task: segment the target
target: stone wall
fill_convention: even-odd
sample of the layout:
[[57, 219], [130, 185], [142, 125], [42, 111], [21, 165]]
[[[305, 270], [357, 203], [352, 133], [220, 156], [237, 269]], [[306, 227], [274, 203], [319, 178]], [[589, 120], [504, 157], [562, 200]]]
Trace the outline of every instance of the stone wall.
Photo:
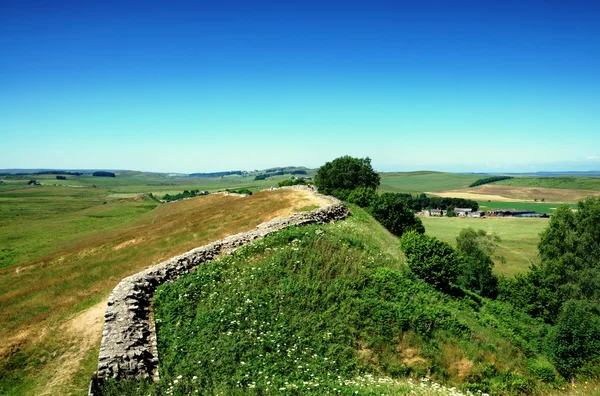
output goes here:
[[304, 186], [291, 186], [286, 189], [303, 189], [330, 201], [330, 205], [308, 212], [294, 214], [286, 218], [277, 218], [262, 224], [250, 231], [237, 234], [192, 250], [122, 280], [110, 294], [104, 318], [105, 322], [99, 355], [98, 370], [93, 377], [89, 393], [93, 394], [98, 383], [110, 378], [122, 379], [133, 378], [149, 378], [158, 379], [158, 361], [155, 330], [150, 310], [151, 299], [156, 288], [163, 283], [174, 280], [221, 254], [227, 253], [289, 226], [316, 223], [325, 223], [345, 218], [349, 212], [345, 204], [333, 197], [325, 196], [310, 190]]

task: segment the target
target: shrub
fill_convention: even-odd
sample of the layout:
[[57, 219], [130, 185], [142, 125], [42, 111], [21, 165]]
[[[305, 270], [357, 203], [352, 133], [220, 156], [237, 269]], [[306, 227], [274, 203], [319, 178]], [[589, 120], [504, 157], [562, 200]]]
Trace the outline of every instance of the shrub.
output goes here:
[[377, 220], [394, 235], [400, 236], [407, 231], [415, 231], [424, 234], [425, 230], [420, 219], [414, 216], [414, 214], [404, 203], [401, 198], [395, 194], [389, 193], [384, 193], [373, 200], [369, 210], [373, 217]]
[[359, 206], [364, 208], [370, 206], [374, 202], [377, 197], [377, 193], [376, 193], [375, 189], [366, 187], [360, 187], [353, 190], [348, 194], [347, 200], [349, 203], [353, 203]]
[[556, 379], [556, 371], [554, 366], [549, 362], [545, 359], [537, 357], [528, 361], [527, 367], [532, 374], [539, 380], [546, 382], [554, 382]]
[[278, 183], [279, 188], [280, 187], [298, 185], [306, 185], [307, 183], [305, 180], [301, 179], [287, 179], [289, 180], [284, 180]]
[[461, 257], [450, 245], [435, 238], [412, 231], [409, 231], [403, 235], [400, 241], [401, 247], [404, 251], [406, 255], [408, 265], [411, 271], [426, 282], [443, 291], [449, 291], [451, 287], [456, 281], [462, 261]]
[[346, 190], [345, 195], [347, 198], [349, 191], [359, 187], [364, 187], [376, 189], [379, 185], [380, 181], [380, 177], [373, 169], [371, 165], [371, 161], [368, 157], [363, 159], [347, 156], [343, 156], [325, 164], [319, 168], [314, 180], [320, 192], [324, 194], [333, 194], [338, 190]]

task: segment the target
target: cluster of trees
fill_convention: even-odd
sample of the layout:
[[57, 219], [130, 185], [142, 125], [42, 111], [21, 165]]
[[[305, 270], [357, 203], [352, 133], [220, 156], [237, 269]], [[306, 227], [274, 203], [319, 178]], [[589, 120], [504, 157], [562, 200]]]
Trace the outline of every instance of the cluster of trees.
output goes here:
[[41, 171], [34, 174], [39, 175], [61, 175], [80, 176], [84, 174], [79, 172], [59, 171]]
[[41, 183], [34, 179], [28, 181], [28, 185], [41, 185]]
[[213, 178], [226, 176], [233, 175], [243, 175], [243, 172], [239, 170], [235, 170], [237, 171], [224, 171], [220, 172], [200, 173], [192, 173], [187, 176], [191, 177], [198, 177]]
[[470, 208], [474, 211], [478, 210], [479, 207], [477, 202], [473, 200], [460, 198], [438, 197], [427, 197], [427, 195], [423, 193], [417, 196], [414, 196], [410, 194], [399, 193], [398, 195], [406, 204], [409, 208], [415, 211], [421, 211], [425, 209], [432, 209], [453, 210], [456, 208]]
[[[538, 248], [540, 260], [539, 265], [532, 265], [527, 273], [502, 281], [500, 285], [500, 297], [531, 315], [554, 325], [548, 341], [557, 367], [563, 376], [570, 378], [580, 373], [587, 374], [600, 362], [600, 197], [590, 197], [578, 203], [577, 211], [573, 212], [567, 204], [558, 207], [547, 228], [541, 233]], [[598, 375], [600, 367], [593, 372]]]
[[96, 177], [116, 177], [116, 176], [113, 172], [103, 171], [97, 171], [92, 174], [92, 175]]
[[195, 190], [185, 190], [181, 193], [172, 195], [170, 194], [165, 194], [161, 200], [169, 202], [179, 200], [186, 198], [193, 198], [193, 197], [206, 195], [209, 193], [206, 191], [201, 191], [197, 189]]
[[492, 176], [494, 177], [490, 177], [479, 179], [469, 185], [469, 187], [474, 187], [499, 181], [504, 180], [511, 179], [514, 177], [508, 176]]
[[67, 180], [67, 177], [65, 176], [57, 175], [56, 178], [58, 180]]

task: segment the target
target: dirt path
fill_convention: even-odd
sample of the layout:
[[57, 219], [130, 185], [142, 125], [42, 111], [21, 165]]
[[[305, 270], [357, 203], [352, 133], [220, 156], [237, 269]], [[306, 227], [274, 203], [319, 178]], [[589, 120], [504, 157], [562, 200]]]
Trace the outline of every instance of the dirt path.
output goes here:
[[46, 365], [45, 370], [44, 377], [51, 378], [49, 382], [44, 385], [34, 393], [41, 395], [72, 394], [77, 392], [78, 390], [74, 388], [75, 377], [84, 369], [83, 365], [86, 358], [100, 343], [104, 321], [103, 319], [107, 301], [106, 299], [99, 303], [85, 310], [72, 319], [68, 321], [61, 326], [62, 333], [66, 341], [71, 343], [71, 346], [55, 361], [50, 365]]

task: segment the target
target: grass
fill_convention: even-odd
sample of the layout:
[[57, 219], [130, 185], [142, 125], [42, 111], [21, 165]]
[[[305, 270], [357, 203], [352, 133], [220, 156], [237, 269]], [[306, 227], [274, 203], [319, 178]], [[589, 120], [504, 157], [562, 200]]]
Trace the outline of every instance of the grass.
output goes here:
[[[538, 213], [545, 213], [552, 214], [556, 209], [559, 204], [554, 203], [534, 202], [493, 202], [481, 201], [478, 202], [480, 210], [485, 211], [493, 209], [505, 209], [528, 210], [532, 210]], [[569, 204], [570, 208], [576, 209], [578, 205], [574, 204]]]
[[360, 208], [353, 207], [350, 219], [335, 224], [287, 229], [214, 262], [205, 265], [175, 282], [162, 285], [153, 299], [161, 360], [159, 384], [128, 382], [110, 382], [105, 389], [105, 394], [230, 394], [356, 394], [404, 394], [420, 388], [418, 378], [425, 376], [448, 387], [456, 386], [463, 390], [510, 394], [529, 394], [552, 387], [539, 382], [528, 369], [529, 359], [544, 359], [540, 345], [548, 326], [530, 318], [504, 304], [457, 292], [456, 297], [442, 294], [416, 278], [404, 268], [403, 256], [395, 239]]
[[537, 262], [537, 247], [540, 232], [548, 225], [550, 219], [520, 218], [448, 218], [421, 218], [427, 234], [456, 246], [456, 238], [462, 229], [470, 227], [496, 233], [501, 239], [497, 253], [506, 259], [505, 263], [495, 259], [495, 273], [511, 276], [527, 271], [531, 263]]
[[[147, 196], [113, 200], [103, 205], [105, 189], [38, 186], [21, 190], [4, 191], [0, 193], [0, 213], [4, 268], [0, 268], [0, 394], [26, 394], [39, 393], [39, 389], [51, 376], [53, 368], [64, 354], [73, 352], [73, 342], [59, 329], [77, 313], [104, 299], [121, 279], [170, 257], [234, 233], [248, 230], [273, 217], [308, 208], [314, 205], [296, 192], [285, 190], [259, 193], [243, 198], [233, 196], [213, 195], [160, 205]], [[75, 389], [78, 393], [85, 389], [90, 373], [89, 366], [85, 374], [80, 375]], [[82, 360], [91, 362], [94, 351], [89, 350]], [[59, 387], [54, 393], [68, 392]]]
[[414, 193], [419, 192], [435, 192], [467, 188], [471, 183], [485, 176], [484, 175], [464, 174], [436, 172], [421, 171], [419, 172], [404, 172], [382, 173], [381, 180], [380, 191], [386, 192]]
[[519, 177], [494, 183], [496, 185], [515, 186], [526, 187], [545, 188], [568, 189], [583, 190], [600, 191], [600, 177]]

